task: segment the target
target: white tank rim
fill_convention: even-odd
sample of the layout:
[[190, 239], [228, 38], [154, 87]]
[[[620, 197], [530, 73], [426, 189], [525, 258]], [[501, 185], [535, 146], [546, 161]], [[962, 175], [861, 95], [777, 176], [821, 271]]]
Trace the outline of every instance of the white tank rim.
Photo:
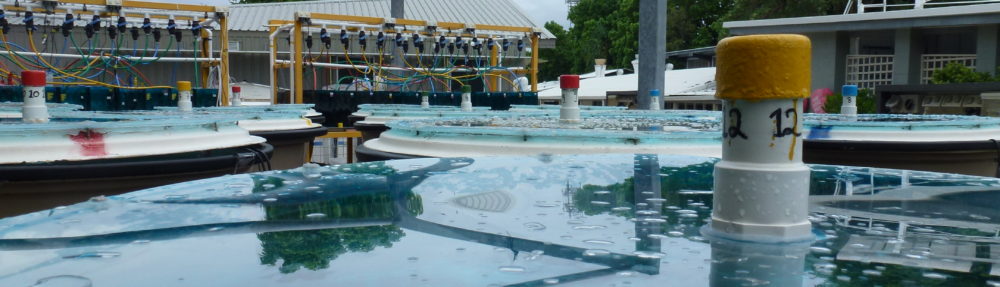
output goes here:
[[[158, 131], [134, 131], [121, 133], [97, 127], [87, 130], [101, 134], [102, 140], [94, 143], [79, 143], [69, 137], [85, 131], [80, 129], [53, 130], [28, 136], [0, 135], [0, 164], [28, 164], [67, 161], [77, 161], [113, 159], [182, 153], [230, 148], [259, 144], [266, 142], [264, 138], [250, 135], [247, 131], [232, 124], [225, 126], [190, 128], [180, 128], [166, 127]], [[101, 152], [87, 154], [85, 146], [93, 147], [98, 145]]]
[[239, 120], [238, 125], [242, 128], [250, 132], [279, 131], [284, 131], [306, 129], [320, 127], [321, 125], [313, 123], [311, 120], [304, 118], [300, 119], [273, 119], [251, 120]]
[[482, 141], [447, 139], [433, 139], [401, 136], [388, 132], [382, 134], [379, 138], [366, 141], [363, 145], [367, 148], [378, 151], [430, 157], [455, 157], [509, 155], [535, 155], [543, 153], [558, 154], [650, 153], [661, 154], [670, 154], [713, 157], [721, 157], [721, 144], [717, 143], [695, 144], [677, 144], [671, 143], [631, 145], [623, 144], [612, 145], [604, 144], [581, 145], [577, 144], [563, 145], [555, 145], [551, 143], [539, 143]]
[[[887, 115], [857, 114], [855, 120], [844, 120], [841, 115], [831, 114], [805, 114], [805, 119], [803, 136], [805, 141], [829, 141], [923, 143], [940, 142], [964, 142], [987, 141], [1000, 139], [1000, 118], [948, 115]], [[899, 119], [908, 121], [875, 121], [875, 119]]]

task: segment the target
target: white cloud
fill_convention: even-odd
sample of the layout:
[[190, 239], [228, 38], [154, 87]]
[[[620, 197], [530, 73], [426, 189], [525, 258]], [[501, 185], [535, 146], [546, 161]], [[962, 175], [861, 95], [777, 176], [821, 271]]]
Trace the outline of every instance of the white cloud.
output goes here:
[[518, 5], [527, 13], [529, 17], [536, 21], [538, 25], [542, 25], [546, 22], [550, 21], [554, 21], [565, 27], [568, 27], [570, 23], [567, 18], [568, 8], [564, 0], [512, 0]]

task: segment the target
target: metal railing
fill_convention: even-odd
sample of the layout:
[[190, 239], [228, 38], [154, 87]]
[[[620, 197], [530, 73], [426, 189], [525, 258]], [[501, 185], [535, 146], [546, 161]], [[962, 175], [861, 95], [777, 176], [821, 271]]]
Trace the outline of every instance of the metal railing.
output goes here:
[[956, 62], [970, 68], [975, 68], [977, 59], [976, 54], [924, 54], [921, 59], [921, 83], [926, 84], [930, 82], [933, 76], [934, 71], [944, 68], [949, 62]]
[[846, 62], [846, 84], [856, 85], [861, 89], [872, 89], [880, 85], [888, 85], [892, 84], [893, 74], [893, 55], [847, 55]]
[[1000, 0], [955, 0], [951, 1], [937, 0], [914, 0], [912, 4], [891, 4], [886, 0], [876, 0], [872, 1], [858, 0], [849, 0], [844, 10], [844, 14], [850, 14], [853, 7], [856, 14], [863, 14], [867, 12], [885, 12], [891, 10], [897, 10], [909, 8], [918, 9], [928, 8], [934, 6], [974, 5], [977, 4], [1000, 3]]

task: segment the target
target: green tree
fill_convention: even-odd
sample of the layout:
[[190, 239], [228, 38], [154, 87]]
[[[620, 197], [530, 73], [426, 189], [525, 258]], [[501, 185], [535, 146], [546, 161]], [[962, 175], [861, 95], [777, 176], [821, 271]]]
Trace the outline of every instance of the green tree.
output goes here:
[[555, 22], [551, 21], [544, 24], [545, 28], [553, 34], [556, 38], [556, 49], [542, 49], [539, 53], [539, 58], [545, 61], [539, 64], [539, 78], [544, 81], [555, 80], [562, 74], [568, 71], [565, 67], [572, 65], [573, 61], [572, 57], [575, 53], [575, 49], [568, 33], [562, 26]]
[[731, 0], [733, 3], [732, 7], [723, 19], [727, 21], [750, 20], [793, 17], [814, 16], [837, 14], [842, 13], [845, 7], [845, 1], [839, 0]]
[[[858, 107], [857, 113], [862, 114], [873, 114], [877, 113], [877, 101], [874, 92], [870, 89], [860, 89], [856, 100], [857, 109]], [[842, 94], [838, 92], [827, 97], [826, 102], [824, 105], [824, 112], [831, 114], [839, 114], [842, 104], [843, 99]]]
[[961, 83], [987, 82], [996, 81], [1000, 81], [1000, 70], [998, 70], [997, 76], [995, 79], [990, 73], [982, 72], [977, 72], [972, 68], [967, 67], [957, 62], [949, 62], [944, 68], [933, 71], [931, 83], [936, 84]]
[[635, 57], [638, 52], [638, 42], [639, 14], [638, 12], [639, 0], [621, 0], [612, 18], [614, 19], [612, 35], [614, 35], [608, 55], [609, 60], [611, 67], [632, 69], [631, 62]]

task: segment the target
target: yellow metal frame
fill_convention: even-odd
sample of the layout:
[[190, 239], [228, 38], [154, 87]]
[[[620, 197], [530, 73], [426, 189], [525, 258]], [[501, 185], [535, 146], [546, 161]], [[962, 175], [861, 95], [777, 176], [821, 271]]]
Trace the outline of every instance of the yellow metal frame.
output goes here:
[[[168, 3], [140, 1], [123, 0], [120, 5], [109, 5], [107, 0], [59, 0], [59, 4], [76, 4], [100, 6], [114, 6], [122, 8], [129, 8], [187, 12], [210, 13], [222, 14], [217, 21], [220, 27], [219, 31], [220, 45], [220, 57], [218, 62], [202, 68], [200, 77], [203, 83], [207, 83], [211, 65], [219, 65], [221, 74], [220, 91], [221, 102], [223, 106], [229, 105], [229, 83], [228, 16], [216, 6]], [[24, 12], [29, 11], [41, 13], [49, 12], [41, 7], [28, 7], [9, 5], [3, 5], [3, 10]], [[103, 12], [100, 16], [122, 16], [134, 18], [146, 17], [142, 13], [117, 13]], [[200, 56], [205, 57], [210, 53], [212, 46], [206, 50], [208, 33], [202, 31], [202, 47]], [[193, 16], [175, 16], [174, 20], [208, 20]], [[149, 18], [166, 19], [170, 17], [162, 15], [150, 15]], [[68, 9], [57, 9], [53, 13], [67, 13]]]
[[[281, 26], [289, 24], [294, 24], [294, 22], [289, 20], [268, 20], [268, 35], [273, 33]], [[285, 64], [281, 64], [274, 62], [271, 71], [273, 79], [278, 79], [278, 74], [281, 69], [289, 67]], [[278, 85], [274, 83], [271, 88], [272, 100], [272, 104], [278, 104], [278, 99], [277, 97], [279, 89]], [[271, 50], [270, 48], [272, 54], [277, 55], [277, 43], [276, 45], [277, 38], [269, 43]]]
[[[361, 132], [353, 129], [349, 129], [337, 128], [338, 129], [330, 128], [327, 134], [320, 136], [315, 138], [331, 138], [336, 139], [341, 138], [345, 138], [347, 143], [346, 154], [347, 159], [347, 163], [354, 163], [354, 142], [356, 138], [361, 138]], [[309, 158], [312, 159], [312, 149], [310, 149]], [[333, 148], [337, 148], [336, 146]]]
[[[316, 13], [310, 13], [305, 17], [293, 21], [281, 20], [269, 20], [269, 32], [273, 33], [278, 26], [285, 24], [294, 24], [293, 35], [294, 50], [291, 59], [294, 66], [294, 103], [302, 103], [304, 94], [303, 83], [304, 72], [302, 55], [303, 39], [303, 27], [317, 27], [321, 25], [303, 23], [304, 19], [334, 21], [370, 25], [385, 25], [387, 19], [375, 17], [344, 15]], [[538, 76], [538, 50], [540, 37], [533, 27], [522, 27], [494, 25], [474, 24], [476, 31], [493, 31], [531, 33], [531, 43], [532, 51], [529, 71], [515, 70], [519, 72], [530, 72], [531, 86], [532, 92], [537, 92]], [[429, 25], [428, 21], [396, 18], [390, 19], [396, 25], [425, 27]], [[436, 22], [435, 26], [440, 30], [457, 30], [462, 31], [467, 27], [465, 23], [449, 22]], [[490, 64], [494, 66], [499, 62], [498, 52], [494, 50], [490, 54]], [[495, 90], [498, 86], [498, 74], [487, 75]], [[273, 62], [275, 68], [271, 71], [276, 79], [279, 69], [286, 67]], [[380, 30], [394, 32], [396, 30], [371, 28], [366, 30], [376, 31]], [[453, 35], [471, 36], [472, 35], [461, 32], [446, 34]], [[277, 95], [276, 85], [272, 90], [273, 95]], [[419, 31], [402, 31], [406, 33], [419, 33]], [[434, 35], [440, 34], [444, 35], [447, 33], [439, 32]], [[300, 17], [297, 12], [295, 18]]]

